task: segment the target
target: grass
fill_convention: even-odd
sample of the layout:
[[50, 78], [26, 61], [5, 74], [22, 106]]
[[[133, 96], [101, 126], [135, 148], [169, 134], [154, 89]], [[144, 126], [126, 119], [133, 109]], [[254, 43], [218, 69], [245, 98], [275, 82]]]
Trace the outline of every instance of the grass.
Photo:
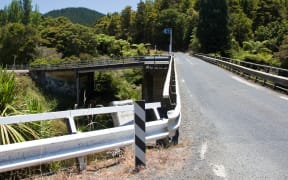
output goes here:
[[164, 177], [173, 171], [181, 171], [181, 170], [185, 164], [185, 161], [188, 156], [183, 157], [183, 154], [187, 154], [186, 145], [182, 144], [176, 146], [172, 146], [168, 148], [156, 147], [148, 148], [146, 151], [146, 168], [141, 168], [139, 172], [135, 171], [134, 158], [134, 153], [133, 146], [128, 146], [123, 149], [122, 153], [118, 156], [112, 156], [110, 152], [105, 152], [98, 154], [89, 156], [94, 156], [94, 160], [89, 163], [85, 171], [79, 173], [76, 169], [76, 167], [57, 172], [57, 173], [51, 176], [41, 176], [34, 179], [39, 180], [58, 180], [67, 179], [71, 180], [86, 179], [117, 179], [121, 180], [128, 179], [149, 179], [159, 177]]

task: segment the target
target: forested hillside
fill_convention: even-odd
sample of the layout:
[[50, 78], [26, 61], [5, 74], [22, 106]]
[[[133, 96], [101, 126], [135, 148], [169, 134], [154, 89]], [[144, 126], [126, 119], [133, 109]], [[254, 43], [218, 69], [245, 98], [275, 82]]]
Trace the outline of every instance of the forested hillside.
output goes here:
[[77, 23], [90, 26], [94, 24], [96, 20], [97, 20], [104, 16], [105, 15], [96, 11], [85, 8], [64, 8], [66, 9], [54, 10], [49, 12], [44, 15], [46, 17], [52, 17], [56, 18], [62, 16], [67, 18], [73, 22], [73, 23]]
[[124, 56], [148, 53], [147, 47], [168, 51], [169, 39], [169, 34], [162, 33], [165, 28], [173, 28], [173, 50], [200, 52], [217, 54], [276, 66], [288, 67], [287, 58], [288, 26], [288, 0], [216, 0], [212, 1], [196, 0], [153, 0], [140, 1], [136, 10], [128, 6], [120, 12], [109, 14], [99, 19], [95, 18], [94, 25], [90, 27], [74, 23], [63, 17], [54, 18], [42, 16], [36, 9], [32, 11], [31, 0], [13, 0], [9, 6], [0, 11], [0, 64], [29, 63], [36, 61], [45, 63], [79, 59], [85, 59], [100, 56]]
[[135, 43], [139, 42], [150, 43], [152, 47], [156, 47], [168, 50], [169, 36], [163, 33], [164, 28], [169, 27], [173, 29], [173, 44], [174, 50], [185, 50], [190, 49], [195, 52], [214, 53], [255, 62], [285, 67], [288, 68], [287, 61], [288, 21], [288, 0], [215, 0], [211, 1], [197, 0], [147, 0], [139, 3], [136, 11], [134, 11], [128, 6], [119, 13], [110, 14], [104, 17], [95, 24], [95, 32], [116, 36], [116, 38], [123, 38]]
[[[95, 28], [74, 23], [65, 17], [59, 17], [55, 18], [42, 16], [36, 6], [35, 10], [32, 9], [31, 0], [13, 0], [10, 5], [1, 10], [0, 11], [0, 64], [3, 66], [14, 64], [42, 64], [61, 63], [65, 61], [76, 61], [89, 59], [90, 60], [102, 56], [108, 56], [112, 57], [119, 56], [128, 56], [143, 55], [147, 53], [147, 51], [144, 44], [133, 44], [127, 41], [114, 36], [105, 35], [100, 33], [96, 33]], [[93, 20], [96, 22], [97, 18]]]

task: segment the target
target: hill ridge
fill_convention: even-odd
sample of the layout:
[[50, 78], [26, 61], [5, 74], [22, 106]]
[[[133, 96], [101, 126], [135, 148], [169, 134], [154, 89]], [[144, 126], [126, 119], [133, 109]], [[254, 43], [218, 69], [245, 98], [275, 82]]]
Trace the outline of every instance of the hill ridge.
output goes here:
[[60, 9], [49, 11], [49, 12], [44, 14], [45, 17], [49, 17], [48, 16], [56, 18], [57, 17], [62, 16], [66, 17], [72, 21], [72, 22], [90, 26], [94, 24], [96, 21], [97, 20], [104, 16], [104, 14], [99, 12], [98, 11], [83, 7], [69, 7], [67, 8]]

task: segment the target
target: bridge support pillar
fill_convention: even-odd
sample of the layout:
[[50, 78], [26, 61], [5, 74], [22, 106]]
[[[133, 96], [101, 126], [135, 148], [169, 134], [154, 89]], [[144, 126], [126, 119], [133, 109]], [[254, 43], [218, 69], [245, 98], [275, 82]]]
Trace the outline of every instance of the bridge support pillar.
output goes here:
[[[145, 67], [144, 70], [144, 77], [142, 89], [142, 98], [143, 100], [144, 98], [147, 103], [152, 102], [161, 102], [161, 106], [160, 115], [161, 117], [166, 116], [167, 112], [166, 103], [162, 96], [165, 81], [168, 69], [168, 66], [164, 68], [154, 68], [150, 66], [151, 67]], [[152, 111], [147, 113], [147, 120], [152, 120], [157, 118], [155, 116], [154, 118], [154, 114]]]
[[78, 105], [83, 105], [87, 104], [90, 99], [91, 99], [94, 89], [94, 72], [90, 72], [86, 73], [76, 72], [76, 101]]

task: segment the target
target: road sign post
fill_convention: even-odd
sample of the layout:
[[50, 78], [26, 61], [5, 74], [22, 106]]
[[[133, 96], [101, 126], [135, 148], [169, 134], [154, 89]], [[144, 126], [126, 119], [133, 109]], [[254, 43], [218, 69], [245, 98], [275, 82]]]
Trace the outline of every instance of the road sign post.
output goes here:
[[165, 28], [164, 30], [164, 34], [169, 34], [170, 36], [169, 50], [169, 54], [172, 54], [172, 42], [173, 38], [172, 40], [173, 35], [173, 31], [172, 28]]

